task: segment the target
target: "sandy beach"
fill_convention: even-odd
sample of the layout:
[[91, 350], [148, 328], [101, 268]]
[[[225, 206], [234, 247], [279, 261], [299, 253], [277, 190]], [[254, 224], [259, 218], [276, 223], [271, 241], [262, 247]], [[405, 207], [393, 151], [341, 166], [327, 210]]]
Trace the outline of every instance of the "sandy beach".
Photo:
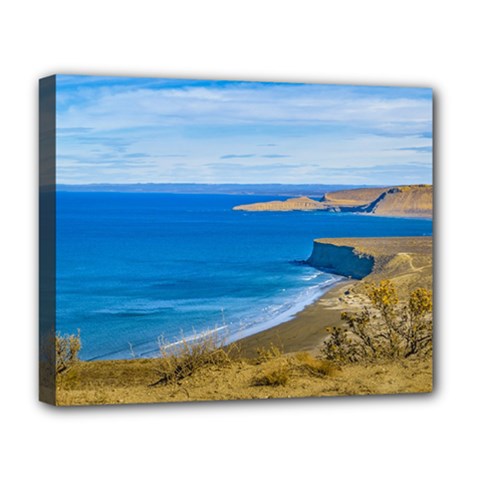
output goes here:
[[278, 345], [285, 353], [308, 350], [315, 350], [327, 334], [326, 328], [341, 324], [341, 313], [347, 305], [354, 307], [359, 299], [350, 293], [350, 288], [354, 285], [354, 281], [345, 280], [336, 285], [323, 296], [295, 315], [293, 319], [271, 328], [237, 341], [243, 355], [250, 357], [255, 356], [258, 348], [263, 347], [267, 348], [271, 345]]
[[[245, 338], [237, 342], [246, 357], [254, 356], [258, 348], [278, 345], [286, 353], [301, 351], [311, 351], [315, 354], [327, 334], [326, 328], [341, 325], [341, 312], [359, 310], [365, 303], [365, 297], [361, 292], [361, 287], [364, 282], [375, 282], [388, 278], [394, 283], [401, 294], [419, 286], [431, 288], [432, 280], [432, 237], [385, 238], [381, 243], [376, 239], [363, 238], [353, 239], [320, 239], [315, 242], [321, 244], [334, 245], [342, 248], [346, 246], [352, 247], [358, 255], [369, 255], [375, 260], [372, 272], [360, 281], [349, 279], [342, 281], [313, 303], [297, 314], [289, 321]], [[346, 261], [342, 256], [342, 262]]]

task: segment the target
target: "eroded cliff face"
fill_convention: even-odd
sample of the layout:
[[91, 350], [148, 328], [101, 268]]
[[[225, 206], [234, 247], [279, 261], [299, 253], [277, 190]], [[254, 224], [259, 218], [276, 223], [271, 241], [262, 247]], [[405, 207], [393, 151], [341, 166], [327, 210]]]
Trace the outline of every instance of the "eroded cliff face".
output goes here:
[[323, 210], [335, 212], [345, 212], [386, 216], [411, 217], [432, 217], [433, 203], [433, 190], [431, 185], [411, 185], [395, 187], [354, 189], [327, 193], [320, 202], [307, 197], [297, 197], [282, 201], [275, 201], [249, 204], [236, 206], [232, 210], [257, 211], [306, 211]]
[[365, 212], [383, 216], [431, 217], [433, 208], [433, 190], [431, 185], [419, 185], [417, 186], [411, 186], [395, 187], [388, 190], [382, 194], [374, 201], [365, 207]]
[[407, 295], [417, 287], [432, 289], [432, 237], [421, 236], [417, 237], [395, 237], [322, 238], [314, 240], [313, 251], [307, 263], [318, 269], [357, 279], [364, 279], [370, 282], [377, 282], [387, 278], [394, 283], [399, 293]]
[[374, 257], [364, 253], [358, 252], [354, 247], [337, 245], [315, 241], [313, 245], [313, 250], [311, 255], [307, 261], [308, 264], [316, 268], [336, 274], [357, 279], [361, 279], [367, 276], [373, 271], [374, 263]]

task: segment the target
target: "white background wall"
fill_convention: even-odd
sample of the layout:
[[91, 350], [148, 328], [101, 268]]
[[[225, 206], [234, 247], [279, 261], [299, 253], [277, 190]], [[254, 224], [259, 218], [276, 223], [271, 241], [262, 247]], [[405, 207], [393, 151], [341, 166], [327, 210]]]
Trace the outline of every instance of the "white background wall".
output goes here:
[[[388, 478], [473, 478], [478, 472], [478, 359], [479, 313], [473, 302], [479, 295], [476, 281], [478, 268], [478, 175], [479, 83], [478, 55], [479, 37], [477, 2], [459, 0], [455, 2], [406, 0], [397, 3], [382, 1], [212, 1], [90, 1], [72, 2], [44, 0], [40, 2], [3, 2], [0, 17], [2, 84], [1, 93], [1, 305], [2, 339], [0, 343], [2, 460], [0, 466], [3, 478], [46, 478], [52, 476], [72, 479], [99, 478]], [[53, 73], [80, 73], [433, 86], [436, 97], [435, 177], [436, 191], [436, 385], [434, 395], [416, 396], [162, 406], [54, 409], [36, 402], [37, 240], [37, 78]]]

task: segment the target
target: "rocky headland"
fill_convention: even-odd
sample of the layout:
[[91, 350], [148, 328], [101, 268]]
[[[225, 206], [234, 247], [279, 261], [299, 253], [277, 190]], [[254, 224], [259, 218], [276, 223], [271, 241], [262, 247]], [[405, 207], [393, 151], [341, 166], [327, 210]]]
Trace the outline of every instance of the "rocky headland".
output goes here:
[[306, 263], [318, 269], [347, 277], [315, 302], [296, 315], [294, 319], [272, 328], [243, 339], [239, 343], [246, 354], [253, 355], [258, 345], [281, 344], [288, 353], [305, 350], [315, 351], [327, 335], [326, 328], [341, 325], [341, 313], [345, 311], [358, 311], [367, 303], [363, 290], [364, 282], [378, 282], [387, 278], [393, 283], [400, 297], [404, 299], [413, 290], [419, 287], [432, 289], [432, 237], [401, 237], [371, 238], [324, 238], [314, 240], [312, 252]]
[[305, 196], [292, 198], [282, 201], [276, 201], [255, 203], [235, 206], [233, 210], [248, 211], [316, 211], [349, 212], [387, 216], [412, 217], [422, 217], [427, 218], [432, 217], [433, 207], [433, 190], [431, 185], [410, 185], [378, 188], [365, 188], [346, 190], [327, 193], [318, 201]]

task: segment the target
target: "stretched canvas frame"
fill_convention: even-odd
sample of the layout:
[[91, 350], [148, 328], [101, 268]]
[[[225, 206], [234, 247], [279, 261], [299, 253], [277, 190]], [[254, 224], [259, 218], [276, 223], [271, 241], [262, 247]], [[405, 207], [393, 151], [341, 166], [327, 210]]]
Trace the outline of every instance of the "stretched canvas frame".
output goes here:
[[[39, 347], [40, 401], [55, 405], [134, 403], [430, 392], [432, 388], [432, 167], [432, 90], [415, 88], [131, 78], [59, 75], [40, 79], [39, 125], [40, 343]], [[314, 148], [321, 144], [336, 160], [315, 159]], [[323, 221], [306, 242], [309, 223]], [[110, 268], [120, 273], [100, 283]], [[268, 234], [277, 239], [257, 250]], [[295, 250], [296, 234], [303, 237], [301, 249]], [[110, 231], [113, 238], [97, 252]], [[169, 253], [152, 253], [152, 244]], [[191, 234], [190, 250], [182, 242]], [[218, 320], [203, 320], [202, 311]], [[143, 271], [131, 265], [144, 261]], [[116, 155], [105, 153], [113, 144]], [[151, 273], [157, 261], [159, 274]]]

